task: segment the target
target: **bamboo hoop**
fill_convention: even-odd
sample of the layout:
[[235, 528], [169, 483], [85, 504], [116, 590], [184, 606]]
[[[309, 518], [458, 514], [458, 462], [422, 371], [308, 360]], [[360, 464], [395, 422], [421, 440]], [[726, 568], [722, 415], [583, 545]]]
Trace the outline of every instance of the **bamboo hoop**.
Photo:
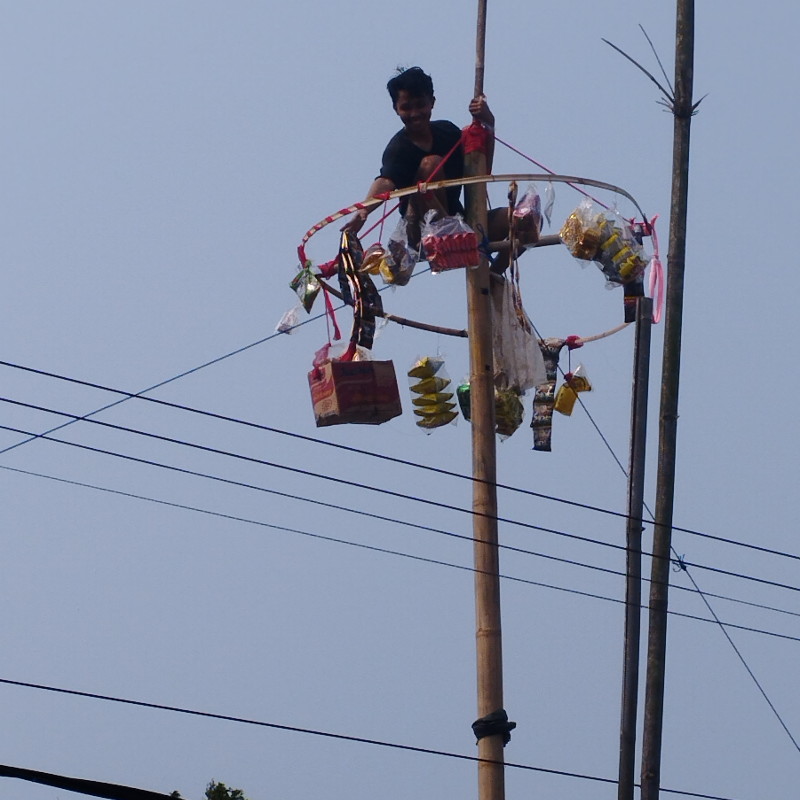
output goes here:
[[361, 209], [372, 209], [389, 200], [429, 191], [434, 191], [451, 187], [485, 183], [520, 181], [537, 181], [584, 185], [609, 191], [627, 198], [634, 206], [644, 220], [648, 219], [634, 197], [622, 188], [606, 182], [576, 176], [556, 175], [545, 173], [512, 173], [508, 174], [474, 176], [420, 183], [413, 186], [400, 189], [354, 203], [324, 218], [309, 229], [303, 237], [298, 248], [302, 264], [305, 260], [305, 246], [311, 237], [328, 225]]
[[[305, 263], [305, 246], [312, 236], [330, 224], [361, 209], [371, 209], [389, 200], [424, 192], [437, 190], [453, 186], [518, 181], [543, 181], [582, 185], [606, 190], [623, 196], [631, 202], [644, 220], [648, 219], [641, 207], [632, 195], [621, 187], [605, 182], [577, 176], [558, 175], [547, 173], [505, 173], [507, 174], [473, 176], [421, 183], [354, 203], [322, 219], [307, 231], [298, 247], [301, 263]], [[378, 316], [400, 325], [439, 334], [468, 339], [468, 330], [438, 326], [385, 312], [381, 312]], [[576, 338], [583, 344], [594, 342], [610, 336], [628, 327], [631, 323], [624, 323], [596, 335]], [[342, 294], [328, 283], [319, 278], [326, 291], [344, 302]], [[555, 239], [544, 244], [555, 244]]]

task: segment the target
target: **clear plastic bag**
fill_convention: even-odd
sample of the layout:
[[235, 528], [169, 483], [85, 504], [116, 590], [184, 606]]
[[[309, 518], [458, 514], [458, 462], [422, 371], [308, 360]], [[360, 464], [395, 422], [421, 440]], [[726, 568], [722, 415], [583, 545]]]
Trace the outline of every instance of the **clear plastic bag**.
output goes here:
[[503, 388], [512, 388], [523, 394], [530, 389], [546, 381], [547, 377], [544, 360], [532, 324], [520, 303], [515, 302], [513, 283], [507, 280], [500, 283], [493, 283], [491, 289], [494, 321], [493, 330], [493, 348], [495, 368], [495, 383]]
[[561, 239], [575, 258], [585, 261], [595, 261], [611, 285], [625, 284], [639, 279], [647, 268], [648, 260], [641, 245], [637, 240], [629, 223], [616, 212], [602, 210], [586, 198], [566, 220], [560, 231]]
[[433, 273], [459, 268], [478, 266], [480, 259], [477, 236], [460, 215], [436, 218], [433, 210], [426, 213], [422, 229], [422, 243], [425, 255]]
[[415, 268], [418, 258], [418, 251], [408, 246], [408, 225], [404, 217], [401, 217], [395, 229], [390, 236], [387, 243], [387, 251], [379, 266], [379, 270], [384, 282], [391, 285], [404, 286], [409, 282]]
[[534, 183], [530, 183], [521, 199], [516, 203], [513, 213], [518, 233], [532, 236], [531, 242], [537, 238], [541, 231], [542, 221], [541, 199]]
[[276, 332], [282, 333], [291, 334], [297, 326], [299, 322], [299, 313], [301, 305], [297, 304], [283, 314], [275, 328]]

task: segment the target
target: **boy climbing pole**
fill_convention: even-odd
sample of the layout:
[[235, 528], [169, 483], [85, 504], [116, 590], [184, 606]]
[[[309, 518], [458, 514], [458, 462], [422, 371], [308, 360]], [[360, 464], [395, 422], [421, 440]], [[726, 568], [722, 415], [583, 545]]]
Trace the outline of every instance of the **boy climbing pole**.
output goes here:
[[[404, 127], [391, 139], [384, 151], [380, 173], [368, 190], [367, 199], [433, 179], [456, 179], [464, 177], [464, 156], [461, 130], [452, 122], [445, 120], [431, 120], [435, 99], [432, 79], [418, 66], [398, 72], [387, 84], [394, 110]], [[420, 225], [427, 212], [432, 210], [440, 217], [465, 213], [460, 199], [461, 187], [457, 186], [434, 192], [422, 192], [401, 199], [399, 209], [406, 222], [409, 247], [418, 248], [421, 234]], [[494, 143], [494, 117], [483, 95], [470, 101], [469, 112], [487, 130], [487, 170], [491, 172]], [[505, 207], [489, 211], [487, 235], [490, 241], [504, 240], [508, 233], [508, 211]], [[355, 234], [361, 229], [370, 212], [361, 208], [342, 229]], [[509, 264], [509, 251], [504, 249], [494, 260], [492, 270], [501, 274]], [[538, 236], [538, 230], [518, 231], [520, 244], [533, 244]]]

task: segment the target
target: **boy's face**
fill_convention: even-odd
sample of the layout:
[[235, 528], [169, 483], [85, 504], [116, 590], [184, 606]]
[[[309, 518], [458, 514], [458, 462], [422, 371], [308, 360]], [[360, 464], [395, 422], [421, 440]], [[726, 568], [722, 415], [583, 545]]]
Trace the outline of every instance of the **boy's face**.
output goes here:
[[432, 95], [412, 95], [406, 90], [400, 90], [394, 108], [408, 133], [418, 133], [426, 131], [429, 126], [435, 99]]

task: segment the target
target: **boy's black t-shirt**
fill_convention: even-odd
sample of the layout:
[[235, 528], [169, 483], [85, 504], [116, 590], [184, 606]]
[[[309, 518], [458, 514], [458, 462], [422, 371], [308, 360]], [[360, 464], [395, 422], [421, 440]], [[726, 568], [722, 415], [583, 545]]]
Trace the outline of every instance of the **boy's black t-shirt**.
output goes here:
[[[416, 176], [422, 159], [429, 155], [446, 156], [461, 137], [461, 130], [452, 122], [445, 120], [431, 121], [433, 144], [429, 152], [424, 151], [408, 139], [404, 129], [394, 135], [384, 150], [380, 175], [391, 180], [398, 189], [410, 187], [416, 183]], [[464, 173], [464, 157], [462, 147], [458, 147], [447, 160], [439, 173], [435, 175], [433, 180], [462, 178]], [[464, 214], [464, 209], [460, 201], [461, 185], [446, 189], [449, 215]], [[404, 215], [408, 204], [408, 197], [402, 197], [400, 201], [400, 213]]]

